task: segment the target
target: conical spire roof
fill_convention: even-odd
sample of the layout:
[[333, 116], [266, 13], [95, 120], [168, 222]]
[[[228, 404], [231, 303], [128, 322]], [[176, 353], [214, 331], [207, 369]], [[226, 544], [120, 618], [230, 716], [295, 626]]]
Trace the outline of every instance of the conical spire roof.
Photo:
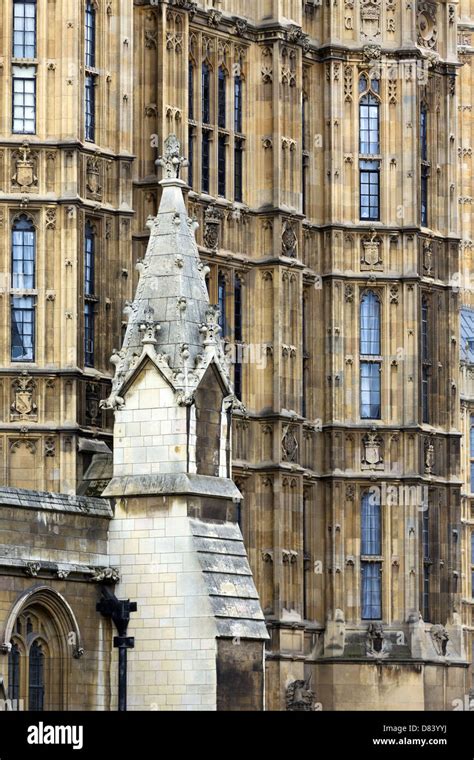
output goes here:
[[129, 320], [122, 348], [110, 358], [116, 368], [111, 394], [105, 406], [116, 409], [124, 404], [123, 395], [126, 389], [147, 358], [151, 359], [178, 394], [178, 403], [191, 403], [196, 389], [209, 364], [214, 361], [225, 388], [230, 395], [232, 391], [220, 333], [218, 307], [211, 306], [205, 280], [206, 271], [200, 259], [195, 238], [197, 222], [188, 217], [182, 190], [187, 184], [179, 179], [180, 168], [188, 164], [180, 154], [180, 142], [172, 135], [165, 141], [165, 154], [157, 161], [164, 169], [167, 177], [160, 182], [163, 189], [161, 201], [157, 216], [149, 219], [150, 237], [145, 257], [137, 266], [140, 272], [140, 278], [133, 302], [128, 308]]

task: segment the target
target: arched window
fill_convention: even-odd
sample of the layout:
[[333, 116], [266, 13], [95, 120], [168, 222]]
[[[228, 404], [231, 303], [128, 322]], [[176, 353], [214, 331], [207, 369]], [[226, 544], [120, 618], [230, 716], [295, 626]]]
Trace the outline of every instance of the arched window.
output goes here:
[[202, 120], [204, 124], [210, 124], [211, 116], [211, 107], [210, 84], [210, 68], [208, 63], [204, 62], [202, 65]]
[[218, 72], [218, 128], [226, 128], [226, 73], [224, 68], [220, 65]]
[[361, 515], [361, 554], [365, 556], [380, 556], [381, 552], [381, 514], [380, 497], [376, 490], [368, 492], [362, 496]]
[[47, 586], [36, 586], [35, 588], [24, 592], [14, 604], [6, 621], [1, 644], [5, 646], [10, 643], [8, 663], [8, 699], [19, 700], [28, 710], [63, 710], [68, 709], [70, 693], [68, 686], [71, 673], [71, 662], [73, 658], [79, 658], [83, 653], [80, 631], [72, 609], [62, 596]]
[[359, 91], [361, 95], [359, 102], [359, 148], [360, 220], [380, 220], [380, 129], [379, 106], [379, 82], [375, 77], [370, 80], [364, 73], [359, 80]]
[[360, 353], [363, 355], [380, 355], [381, 351], [380, 340], [380, 302], [377, 296], [371, 290], [362, 297], [360, 305]]
[[36, 246], [36, 232], [32, 221], [23, 214], [14, 224], [12, 231], [12, 265], [11, 286], [13, 291], [23, 291], [19, 293], [13, 293], [11, 301], [11, 361], [34, 361], [35, 323], [35, 296], [33, 292], [35, 288]]

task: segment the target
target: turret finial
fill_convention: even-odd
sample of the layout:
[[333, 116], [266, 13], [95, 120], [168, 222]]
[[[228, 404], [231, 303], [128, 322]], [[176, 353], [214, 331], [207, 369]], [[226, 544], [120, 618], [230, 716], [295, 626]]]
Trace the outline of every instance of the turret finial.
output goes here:
[[188, 163], [187, 159], [180, 155], [181, 147], [180, 142], [175, 134], [171, 134], [165, 141], [165, 147], [164, 156], [161, 156], [157, 159], [156, 164], [163, 167], [166, 173], [166, 177], [169, 179], [175, 179], [179, 178], [180, 171], [181, 167], [187, 167]]

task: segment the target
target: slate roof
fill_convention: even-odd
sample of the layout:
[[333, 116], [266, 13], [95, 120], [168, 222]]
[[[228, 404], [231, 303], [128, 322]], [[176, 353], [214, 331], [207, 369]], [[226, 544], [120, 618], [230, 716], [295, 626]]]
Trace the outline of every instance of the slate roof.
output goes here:
[[474, 309], [462, 308], [460, 315], [460, 326], [461, 338], [460, 353], [461, 361], [474, 364]]
[[231, 638], [260, 639], [265, 640], [269, 638], [259, 600], [249, 564], [240, 529], [237, 524], [208, 522], [193, 518], [190, 522], [195, 546], [203, 573], [217, 624], [219, 637]]
[[7, 487], [0, 487], [0, 506], [21, 508], [25, 509], [46, 510], [58, 512], [77, 513], [83, 514], [93, 517], [103, 517], [112, 519], [113, 515], [112, 506], [107, 499], [89, 497], [85, 496], [71, 495]]

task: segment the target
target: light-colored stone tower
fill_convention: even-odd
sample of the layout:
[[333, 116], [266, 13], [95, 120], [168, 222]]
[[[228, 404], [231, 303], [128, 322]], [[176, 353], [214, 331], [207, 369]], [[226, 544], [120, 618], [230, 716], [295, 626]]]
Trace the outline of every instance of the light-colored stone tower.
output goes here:
[[231, 479], [231, 415], [234, 398], [219, 334], [218, 311], [210, 306], [204, 271], [194, 238], [195, 223], [188, 218], [182, 191], [186, 185], [178, 176], [184, 161], [176, 137], [167, 138], [165, 156], [160, 162], [166, 173], [158, 216], [149, 219], [150, 239], [145, 259], [139, 266], [140, 277], [122, 349], [112, 359], [117, 368], [107, 406], [115, 411], [113, 477], [104, 495], [115, 499], [115, 517], [110, 528], [110, 552], [122, 575], [116, 595], [131, 597], [138, 602], [138, 613], [129, 630], [136, 637], [137, 651], [130, 659], [129, 685], [133, 709], [263, 709], [264, 679], [263, 643], [268, 636], [236, 518], [241, 495]]

